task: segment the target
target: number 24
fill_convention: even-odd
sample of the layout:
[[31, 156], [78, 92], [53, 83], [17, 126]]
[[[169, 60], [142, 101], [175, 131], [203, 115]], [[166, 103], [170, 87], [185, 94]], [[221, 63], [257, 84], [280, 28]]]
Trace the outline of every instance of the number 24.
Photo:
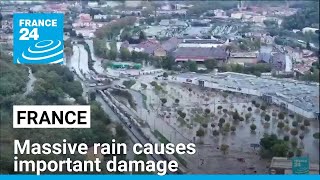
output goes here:
[[29, 29], [25, 28], [21, 28], [19, 32], [19, 33], [23, 33], [22, 34], [19, 39], [20, 40], [29, 40], [30, 38], [36, 40], [38, 40], [39, 37], [38, 32], [38, 28], [36, 28], [32, 29], [30, 33], [29, 34]]

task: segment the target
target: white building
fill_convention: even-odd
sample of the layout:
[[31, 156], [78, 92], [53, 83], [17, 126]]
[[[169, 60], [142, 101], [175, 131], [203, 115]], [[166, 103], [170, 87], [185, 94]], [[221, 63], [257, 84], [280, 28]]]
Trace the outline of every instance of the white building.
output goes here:
[[243, 15], [243, 13], [241, 12], [235, 12], [231, 13], [231, 18], [238, 19], [242, 19]]
[[317, 33], [319, 33], [319, 29], [317, 28], [306, 27], [302, 29], [302, 31], [304, 34], [308, 32]]

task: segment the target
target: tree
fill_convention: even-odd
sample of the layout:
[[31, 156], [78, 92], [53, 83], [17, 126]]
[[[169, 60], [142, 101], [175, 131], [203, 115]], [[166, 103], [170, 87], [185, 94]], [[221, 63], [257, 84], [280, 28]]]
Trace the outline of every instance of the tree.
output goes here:
[[180, 100], [179, 99], [175, 99], [175, 103], [178, 104], [179, 104]]
[[283, 120], [285, 116], [283, 112], [281, 112], [278, 114], [278, 118], [281, 120]]
[[64, 47], [64, 54], [66, 55], [66, 59], [69, 60], [73, 53], [73, 51], [70, 47], [66, 47], [65, 49]]
[[297, 149], [296, 152], [296, 156], [299, 157], [302, 155], [303, 151], [301, 149]]
[[277, 143], [273, 145], [271, 149], [274, 155], [277, 156], [282, 157], [286, 156], [289, 150], [289, 147], [284, 143]]
[[117, 52], [118, 51], [114, 50], [111, 49], [107, 51], [107, 57], [111, 60], [116, 60], [117, 56]]
[[218, 106], [217, 109], [220, 110], [223, 108], [222, 106]]
[[206, 114], [210, 114], [210, 109], [206, 108], [205, 111]]
[[310, 121], [306, 119], [305, 121], [304, 119], [304, 126], [308, 126], [306, 127], [310, 126]]
[[266, 114], [265, 117], [265, 121], [268, 122], [269, 122], [271, 118], [270, 115]]
[[95, 92], [90, 92], [90, 96], [88, 97], [90, 97], [90, 101], [95, 101], [96, 97], [96, 96]]
[[256, 126], [255, 124], [251, 124], [250, 127], [251, 130], [254, 131], [255, 131], [257, 127]]
[[208, 126], [208, 124], [204, 123], [201, 125], [203, 128], [207, 128]]
[[225, 123], [223, 127], [223, 131], [225, 132], [229, 132], [230, 130], [230, 123]]
[[298, 126], [298, 122], [297, 121], [293, 121], [292, 124], [293, 127], [297, 127]]
[[140, 31], [139, 38], [140, 41], [146, 40], [146, 36], [144, 32], [142, 31]]
[[291, 141], [291, 145], [293, 148], [297, 147], [298, 143], [296, 139], [292, 139]]
[[320, 136], [320, 133], [318, 132], [317, 132], [313, 134], [313, 138], [319, 140]]
[[167, 99], [165, 98], [162, 98], [160, 99], [161, 101], [163, 107], [166, 102], [167, 104]]
[[300, 134], [299, 137], [300, 140], [303, 140], [304, 139], [304, 135], [302, 134]]
[[217, 68], [217, 64], [218, 64], [216, 60], [212, 59], [208, 59], [210, 60], [206, 60], [204, 61], [205, 67], [209, 70], [213, 70], [216, 66]]
[[293, 136], [296, 136], [298, 133], [298, 129], [294, 128], [290, 130], [290, 134]]
[[131, 55], [130, 51], [126, 48], [121, 48], [120, 51], [120, 56], [121, 60], [126, 61], [130, 60]]
[[225, 123], [225, 119], [224, 118], [220, 118], [219, 121], [220, 125], [221, 124]]
[[277, 126], [279, 129], [283, 129], [285, 125], [284, 124], [281, 120], [280, 122], [278, 122]]
[[235, 126], [231, 126], [230, 130], [233, 132], [237, 131], [236, 130], [236, 127]]
[[173, 56], [168, 55], [168, 56], [163, 57], [161, 61], [161, 67], [164, 69], [172, 70], [172, 69], [175, 64], [175, 60]]
[[249, 107], [246, 109], [250, 112], [253, 110], [251, 109], [253, 108]]
[[220, 150], [224, 153], [222, 154], [227, 154], [229, 147], [230, 146], [226, 144], [223, 144], [220, 146]]
[[168, 77], [168, 73], [166, 72], [164, 72], [163, 75], [163, 77], [167, 78]]
[[283, 139], [285, 141], [289, 141], [290, 137], [287, 135], [285, 135]]
[[290, 151], [289, 151], [287, 156], [288, 158], [292, 158], [294, 156], [294, 152]]
[[194, 61], [188, 61], [187, 64], [188, 70], [192, 72], [196, 72], [198, 70], [197, 63]]
[[205, 135], [205, 131], [201, 128], [196, 132], [196, 136], [201, 138]]
[[264, 111], [266, 110], [266, 106], [265, 105], [261, 105], [260, 109]]
[[212, 136], [218, 136], [219, 135], [219, 131], [217, 130], [213, 130], [212, 134], [214, 135]]

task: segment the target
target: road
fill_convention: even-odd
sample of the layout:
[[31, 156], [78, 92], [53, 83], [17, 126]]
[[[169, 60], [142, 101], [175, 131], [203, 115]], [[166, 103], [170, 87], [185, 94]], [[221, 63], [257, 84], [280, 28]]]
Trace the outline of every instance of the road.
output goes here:
[[[113, 121], [118, 122], [122, 125], [124, 129], [128, 134], [131, 140], [135, 143], [142, 143], [140, 144], [152, 143], [149, 138], [145, 136], [136, 122], [136, 124], [131, 121], [128, 121], [128, 117], [132, 117], [132, 116], [128, 115], [133, 112], [128, 112], [119, 104], [114, 104], [105, 94], [103, 90], [114, 86], [112, 85], [98, 86], [92, 87], [88, 87], [89, 82], [88, 81], [83, 74], [83, 72], [88, 72], [88, 60], [83, 59], [89, 57], [85, 50], [81, 46], [77, 45], [73, 47], [74, 55], [72, 56], [71, 63], [67, 64], [70, 69], [79, 76], [79, 79], [81, 83], [87, 91], [96, 89], [97, 93], [96, 100], [101, 103], [101, 106], [106, 113], [110, 116]], [[148, 156], [148, 158], [153, 160], [156, 162], [162, 160], [169, 160], [162, 155], [153, 154]], [[126, 122], [124, 117], [127, 117], [127, 121]], [[118, 85], [118, 82], [113, 83]], [[86, 55], [82, 55], [83, 52]], [[89, 46], [90, 48], [90, 43]]]

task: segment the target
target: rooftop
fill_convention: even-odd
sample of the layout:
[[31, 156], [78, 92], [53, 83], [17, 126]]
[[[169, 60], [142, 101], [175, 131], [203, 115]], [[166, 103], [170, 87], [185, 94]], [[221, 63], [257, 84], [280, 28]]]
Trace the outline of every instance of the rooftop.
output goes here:
[[237, 88], [245, 88], [259, 91], [261, 94], [265, 94], [274, 95], [298, 107], [307, 111], [312, 112], [319, 113], [319, 84], [315, 83], [311, 84], [306, 82], [287, 79], [266, 78], [258, 77], [251, 75], [229, 72], [213, 74], [204, 74], [186, 73], [178, 75], [178, 76], [186, 78], [193, 78], [206, 81], [213, 82], [222, 86], [225, 86]]

